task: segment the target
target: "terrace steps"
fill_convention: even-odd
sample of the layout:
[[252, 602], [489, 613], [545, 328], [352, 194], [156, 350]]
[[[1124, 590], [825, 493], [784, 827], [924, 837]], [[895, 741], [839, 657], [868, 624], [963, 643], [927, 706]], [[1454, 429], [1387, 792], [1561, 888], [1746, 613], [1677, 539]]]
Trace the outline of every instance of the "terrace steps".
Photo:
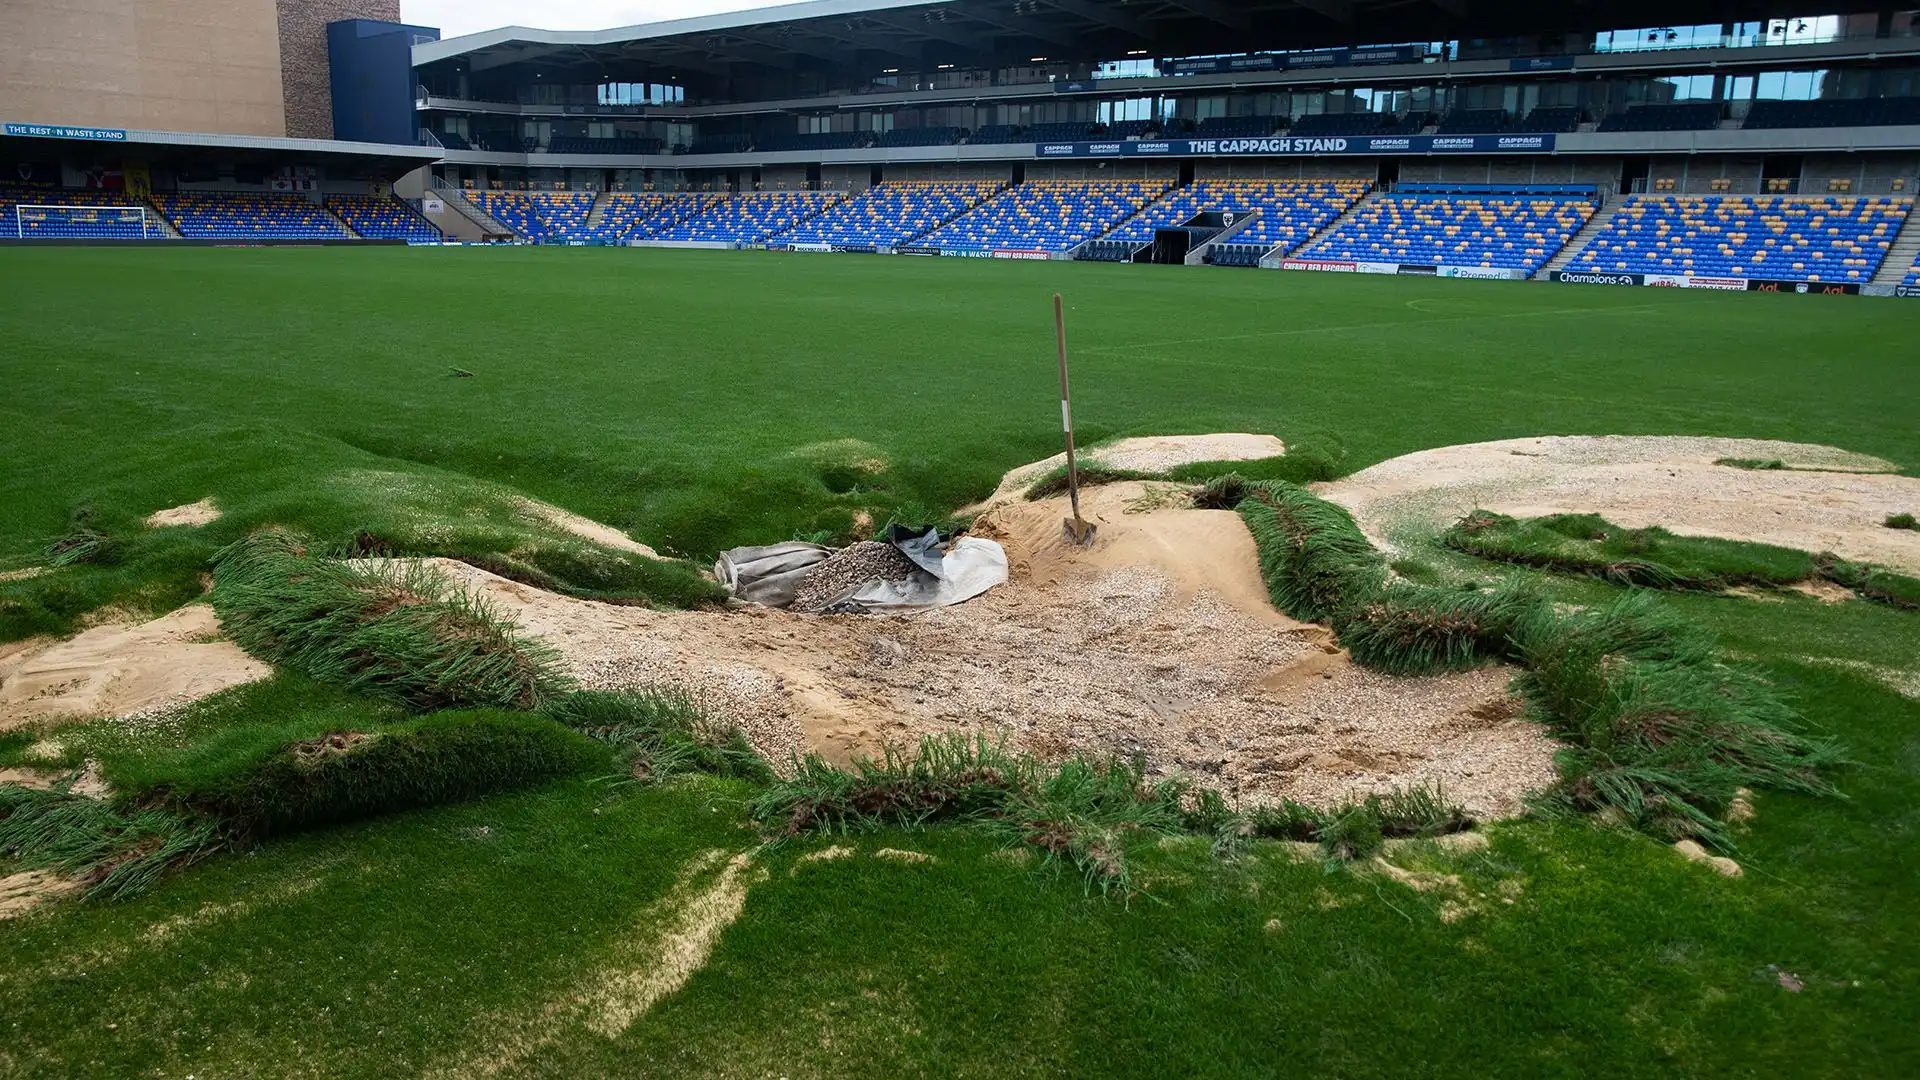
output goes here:
[[1915, 218], [1920, 215], [1920, 206], [1910, 211], [1901, 230], [1896, 236], [1880, 266], [1871, 280], [1872, 284], [1896, 285], [1902, 282], [1920, 258], [1920, 224], [1916, 224]]
[[586, 226], [590, 233], [597, 232], [613, 200], [610, 192], [604, 191], [597, 193], [593, 204], [586, 220]]
[[1586, 222], [1533, 276], [1533, 280], [1548, 280], [1551, 273], [1565, 268], [1587, 244], [1607, 228], [1608, 223], [1629, 200], [1617, 197], [1610, 198], [1603, 193], [1601, 206]]
[[150, 196], [142, 200], [142, 205], [148, 211], [150, 223], [156, 224], [165, 237], [171, 239], [181, 239], [182, 235], [174, 224], [159, 208], [157, 204]]
[[346, 236], [355, 239], [366, 239], [363, 235], [331, 207], [322, 200], [315, 204], [326, 216], [343, 230]]
[[[1389, 194], [1378, 187], [1370, 188], [1363, 197], [1355, 201], [1342, 213], [1329, 222], [1322, 228], [1294, 246], [1293, 250], [1300, 251], [1308, 249], [1325, 238], [1333, 234], [1356, 216], [1367, 206], [1379, 201]], [[1268, 257], [1274, 256], [1275, 251], [1268, 251]]]

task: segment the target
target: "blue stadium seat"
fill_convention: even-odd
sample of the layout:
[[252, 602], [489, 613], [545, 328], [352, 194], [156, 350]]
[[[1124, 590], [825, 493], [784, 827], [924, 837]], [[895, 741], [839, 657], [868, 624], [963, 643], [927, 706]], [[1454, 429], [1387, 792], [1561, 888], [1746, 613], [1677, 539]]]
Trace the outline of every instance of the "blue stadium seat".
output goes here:
[[1884, 98], [1783, 101], [1762, 100], [1753, 102], [1742, 125], [1746, 129], [1766, 129], [1902, 125], [1920, 125], [1920, 97], [1892, 97]]
[[1443, 135], [1498, 133], [1507, 131], [1509, 127], [1509, 118], [1505, 109], [1456, 109], [1448, 112], [1436, 127], [1436, 133]]
[[1282, 125], [1282, 119], [1272, 116], [1219, 116], [1199, 121], [1192, 134], [1197, 138], [1262, 138], [1272, 135]]
[[981, 127], [974, 132], [968, 141], [972, 144], [998, 144], [1033, 141], [1022, 136], [1020, 127], [1013, 125], [987, 125]]
[[479, 191], [469, 193], [469, 198], [484, 210], [519, 235], [537, 243], [589, 242], [593, 239], [587, 227], [587, 221], [597, 195], [591, 192], [540, 191]]
[[928, 127], [924, 128], [898, 128], [881, 133], [874, 144], [880, 147], [905, 147], [949, 145], [958, 143], [968, 135], [967, 129], [960, 127]]
[[1177, 226], [1202, 212], [1229, 211], [1241, 216], [1258, 211], [1260, 216], [1233, 236], [1238, 243], [1259, 245], [1261, 254], [1276, 245], [1291, 249], [1344, 211], [1370, 187], [1366, 181], [1229, 179], [1201, 180], [1171, 192], [1113, 230], [1105, 239], [1127, 242], [1136, 246], [1153, 240], [1157, 229]]
[[415, 243], [438, 243], [444, 239], [440, 231], [406, 203], [392, 196], [327, 196], [325, 206], [363, 237], [374, 239], [397, 239]]
[[1913, 200], [1886, 196], [1869, 197], [1727, 196], [1665, 195], [1634, 197], [1569, 261], [1568, 270], [1667, 274], [1679, 276], [1746, 277], [1780, 280], [1866, 283], [1871, 280], [1911, 210]]
[[1517, 133], [1570, 133], [1578, 131], [1581, 120], [1581, 110], [1577, 107], [1540, 107], [1532, 110], [1525, 118], [1514, 125], [1513, 131]]
[[1363, 207], [1331, 233], [1308, 245], [1301, 257], [1391, 263], [1536, 270], [1564, 246], [1594, 212], [1595, 203], [1587, 197], [1535, 195], [1395, 195], [1381, 198]]
[[[125, 212], [141, 206], [139, 200], [122, 191], [78, 190], [8, 184], [0, 186], [0, 237], [132, 238], [160, 239], [165, 235], [156, 222], [142, 223], [138, 216]], [[49, 212], [17, 209], [24, 206], [74, 207], [72, 211]]]
[[303, 239], [350, 238], [342, 224], [311, 198], [301, 194], [214, 192], [155, 193], [154, 203], [184, 237], [224, 239]]
[[939, 226], [980, 204], [1004, 186], [997, 182], [953, 181], [889, 181], [873, 186], [775, 239], [779, 245], [824, 243], [855, 247], [890, 247], [904, 243]]
[[1137, 212], [1167, 189], [1167, 181], [1113, 181], [1033, 180], [1011, 188], [917, 241], [924, 245], [954, 249], [979, 250], [1005, 249], [1054, 252], [1067, 250], [1099, 236]]
[[1643, 132], [1697, 130], [1710, 130], [1718, 127], [1722, 116], [1722, 105], [1719, 101], [1681, 104], [1637, 105], [1606, 115], [1597, 126], [1597, 130], [1603, 132]]
[[696, 215], [652, 234], [653, 238], [663, 240], [750, 243], [762, 243], [775, 236], [790, 230], [844, 199], [843, 193], [806, 191], [762, 191], [734, 193], [714, 200]]

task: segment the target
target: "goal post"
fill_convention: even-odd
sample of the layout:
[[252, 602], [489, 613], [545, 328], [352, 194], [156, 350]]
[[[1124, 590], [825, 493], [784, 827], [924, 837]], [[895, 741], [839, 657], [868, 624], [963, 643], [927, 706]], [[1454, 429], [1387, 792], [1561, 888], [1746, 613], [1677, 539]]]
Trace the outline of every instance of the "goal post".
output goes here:
[[33, 235], [56, 236], [89, 235], [153, 237], [160, 234], [145, 207], [136, 205], [23, 204], [13, 206], [8, 223], [17, 239]]

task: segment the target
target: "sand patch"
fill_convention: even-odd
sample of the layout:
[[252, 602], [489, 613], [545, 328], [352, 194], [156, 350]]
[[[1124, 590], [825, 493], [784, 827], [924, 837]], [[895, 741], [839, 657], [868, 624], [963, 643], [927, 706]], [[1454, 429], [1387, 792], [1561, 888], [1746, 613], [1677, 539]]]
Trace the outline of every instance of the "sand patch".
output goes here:
[[139, 625], [121, 623], [94, 627], [63, 643], [39, 638], [34, 646], [0, 658], [0, 731], [55, 718], [88, 718], [125, 715], [194, 700], [227, 688], [265, 678], [272, 670], [230, 642], [218, 639], [219, 623], [210, 606], [194, 603]]
[[797, 875], [801, 865], [821, 862], [836, 861], [852, 857], [856, 852], [856, 848], [837, 844], [799, 856], [790, 870], [790, 875]]
[[875, 851], [872, 856], [877, 859], [910, 863], [929, 863], [935, 861], [933, 856], [926, 853], [899, 849], [883, 848]]
[[[1677, 533], [1766, 543], [1814, 552], [1827, 551], [1909, 573], [1920, 573], [1920, 535], [1882, 527], [1885, 516], [1920, 502], [1920, 478], [1862, 473], [1894, 468], [1889, 462], [1829, 447], [1770, 441], [1668, 436], [1550, 436], [1463, 445], [1419, 452], [1383, 462], [1338, 481], [1313, 485], [1314, 492], [1348, 508], [1375, 543], [1391, 548], [1398, 541], [1434, 536], [1477, 507], [1522, 518], [1557, 513], [1596, 513], [1629, 529], [1658, 525]], [[1746, 470], [1712, 464], [1722, 457], [1782, 459], [1794, 470]]]
[[157, 511], [149, 515], [145, 520], [146, 525], [153, 528], [172, 527], [200, 527], [217, 520], [221, 514], [212, 497], [208, 496], [195, 502]]
[[441, 559], [436, 565], [529, 633], [556, 647], [569, 671], [591, 690], [670, 686], [737, 724], [777, 768], [796, 752], [814, 751], [840, 763], [932, 735], [984, 733], [1051, 758], [1079, 752], [1141, 756], [1155, 777], [1184, 772], [1250, 805], [1290, 798], [1321, 805], [1412, 784], [1437, 783], [1479, 818], [1513, 813], [1523, 791], [1552, 782], [1552, 741], [1503, 705], [1510, 670], [1492, 667], [1420, 678], [1391, 677], [1359, 669], [1332, 648], [1326, 628], [1292, 620], [1270, 606], [1252, 539], [1236, 513], [1189, 509], [1127, 510], [1143, 490], [1136, 482], [1087, 491], [1082, 510], [1101, 524], [1095, 546], [1081, 549], [1060, 539], [1065, 499], [1010, 504], [982, 517], [976, 528], [1008, 550], [1010, 582], [966, 604], [900, 617], [805, 616], [774, 610], [663, 612], [564, 598]]
[[521, 499], [518, 504], [521, 511], [538, 521], [583, 539], [614, 549], [656, 559], [661, 558], [654, 549], [633, 539], [620, 530], [549, 504], [530, 499]]
[[6, 571], [0, 571], [0, 583], [32, 579], [49, 572], [52, 568], [39, 566], [32, 566]]
[[428, 1071], [429, 1077], [461, 1078], [520, 1074], [523, 1065], [549, 1045], [572, 1035], [572, 1029], [580, 1025], [609, 1040], [622, 1034], [658, 1001], [678, 990], [705, 965], [722, 933], [743, 911], [749, 886], [765, 874], [749, 874], [750, 855], [711, 850], [694, 859], [671, 890], [635, 926], [638, 941], [618, 944], [610, 962], [543, 1007], [504, 1016], [484, 1030], [480, 1047], [460, 1061]]
[[1743, 877], [1743, 871], [1737, 862], [1730, 858], [1713, 855], [1697, 842], [1692, 840], [1681, 840], [1673, 845], [1675, 851], [1691, 862], [1703, 864], [1725, 877]]
[[[1194, 435], [1154, 436], [1123, 439], [1093, 447], [1080, 447], [1076, 458], [1083, 465], [1100, 465], [1112, 469], [1148, 473], [1160, 473], [1181, 465], [1210, 461], [1247, 461], [1284, 455], [1285, 445], [1273, 435], [1242, 433], [1215, 433]], [[1065, 464], [1064, 450], [1059, 454], [1007, 471], [992, 496], [962, 512], [979, 512], [1024, 500], [1027, 489], [1040, 478]]]
[[78, 894], [84, 888], [80, 881], [45, 870], [29, 870], [0, 878], [0, 921], [18, 917], [47, 902]]
[[79, 769], [66, 768], [0, 767], [0, 785], [11, 785], [33, 790], [50, 791], [63, 788], [70, 794], [96, 799], [104, 799], [110, 791], [97, 762], [89, 760]]

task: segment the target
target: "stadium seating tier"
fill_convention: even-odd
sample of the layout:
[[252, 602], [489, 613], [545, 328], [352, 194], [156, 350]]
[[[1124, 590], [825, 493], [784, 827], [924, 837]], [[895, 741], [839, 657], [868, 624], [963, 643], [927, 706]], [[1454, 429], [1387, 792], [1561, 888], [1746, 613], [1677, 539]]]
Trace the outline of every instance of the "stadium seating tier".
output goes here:
[[1331, 233], [1310, 244], [1301, 254], [1309, 258], [1508, 269], [1535, 271], [1560, 250], [1596, 210], [1590, 198], [1540, 195], [1397, 195], [1380, 198], [1362, 207]]
[[345, 239], [350, 237], [343, 225], [313, 199], [300, 194], [216, 192], [155, 193], [152, 200], [183, 237], [222, 239]]
[[1776, 280], [1866, 283], [1874, 276], [1912, 207], [1912, 200], [1889, 197], [1697, 196], [1637, 196], [1625, 204], [1571, 261], [1567, 269], [1719, 277], [1750, 277]]
[[435, 243], [444, 239], [439, 230], [407, 204], [392, 196], [327, 196], [325, 206], [343, 220], [360, 236], [371, 239], [396, 239], [416, 243]]
[[889, 247], [902, 244], [959, 216], [993, 195], [1003, 186], [997, 182], [951, 181], [894, 181], [875, 185], [775, 239], [781, 245], [822, 243], [856, 247]]
[[1147, 205], [1170, 186], [1167, 181], [1113, 181], [1033, 180], [1014, 187], [916, 241], [926, 246], [973, 250], [1064, 251], [1103, 234]]

